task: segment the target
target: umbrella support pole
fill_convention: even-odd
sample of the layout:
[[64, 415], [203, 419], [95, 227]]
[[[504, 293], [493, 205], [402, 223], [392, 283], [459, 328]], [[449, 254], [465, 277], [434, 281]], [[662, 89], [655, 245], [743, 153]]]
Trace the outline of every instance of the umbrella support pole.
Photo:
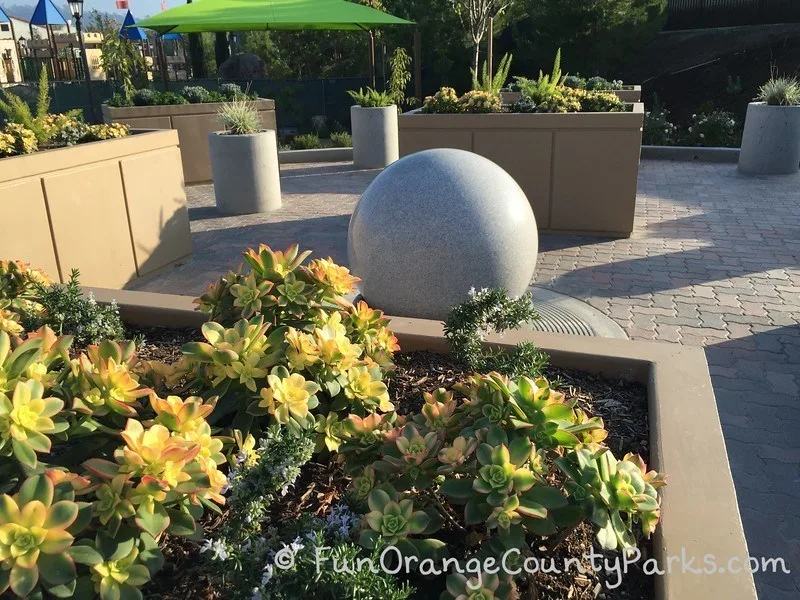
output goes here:
[[415, 95], [417, 99], [421, 104], [423, 100], [422, 89], [422, 70], [421, 66], [422, 46], [422, 38], [420, 29], [417, 27], [414, 31], [414, 79]]
[[375, 37], [373, 31], [369, 31], [369, 65], [371, 86], [374, 90], [376, 87], [376, 73], [375, 50]]

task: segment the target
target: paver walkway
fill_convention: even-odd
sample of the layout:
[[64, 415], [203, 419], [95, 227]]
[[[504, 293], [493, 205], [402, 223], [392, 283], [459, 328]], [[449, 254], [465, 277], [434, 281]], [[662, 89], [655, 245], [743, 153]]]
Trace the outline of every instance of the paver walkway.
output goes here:
[[[756, 574], [761, 600], [786, 600], [800, 598], [800, 176], [745, 178], [732, 166], [645, 160], [641, 165], [635, 231], [629, 240], [609, 240], [576, 236], [543, 236], [535, 283], [589, 302], [620, 324], [632, 339], [650, 339], [705, 347], [710, 367], [751, 555], [784, 557], [792, 575]], [[349, 164], [332, 165], [299, 165], [283, 170], [284, 208], [275, 214], [220, 218], [215, 212], [212, 186], [190, 188], [190, 211], [195, 248], [193, 260], [152, 280], [136, 284], [137, 289], [197, 295], [208, 281], [239, 263], [242, 249], [262, 242], [280, 248], [295, 242], [345, 264], [348, 218], [359, 196], [378, 172], [353, 170]], [[693, 468], [706, 468], [700, 456]]]

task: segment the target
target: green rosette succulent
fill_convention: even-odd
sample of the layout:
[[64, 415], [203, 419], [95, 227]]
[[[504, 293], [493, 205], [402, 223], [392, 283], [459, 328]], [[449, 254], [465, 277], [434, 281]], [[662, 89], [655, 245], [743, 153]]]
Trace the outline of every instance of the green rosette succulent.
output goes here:
[[656, 488], [666, 484], [665, 477], [654, 471], [648, 471], [644, 462], [638, 455], [627, 454], [622, 460], [617, 460], [608, 448], [592, 446], [577, 449], [566, 456], [556, 460], [556, 464], [569, 478], [566, 488], [572, 498], [584, 508], [591, 521], [597, 526], [597, 538], [602, 547], [609, 550], [633, 548], [636, 544], [634, 529], [638, 525], [642, 534], [648, 537], [655, 529], [660, 517], [660, 503]]

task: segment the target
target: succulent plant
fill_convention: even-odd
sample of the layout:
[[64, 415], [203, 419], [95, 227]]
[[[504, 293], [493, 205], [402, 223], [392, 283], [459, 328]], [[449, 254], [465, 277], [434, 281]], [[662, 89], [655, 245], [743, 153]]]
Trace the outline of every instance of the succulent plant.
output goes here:
[[43, 398], [44, 386], [36, 380], [16, 383], [11, 400], [5, 393], [0, 393], [0, 455], [13, 454], [18, 461], [27, 467], [35, 468], [37, 463], [36, 453], [50, 453], [51, 441], [47, 436], [65, 431], [69, 427], [66, 421], [56, 418], [64, 406], [64, 402], [57, 398]]
[[576, 449], [567, 455], [556, 460], [556, 464], [569, 478], [566, 488], [572, 497], [583, 506], [592, 522], [598, 527], [597, 538], [602, 547], [611, 550], [618, 548], [625, 549], [634, 547], [636, 542], [633, 532], [634, 525], [638, 523], [642, 534], [648, 537], [654, 531], [660, 516], [660, 504], [656, 488], [665, 484], [665, 478], [654, 471], [648, 471], [644, 462], [638, 455], [627, 454], [622, 460], [617, 460], [609, 449], [595, 445]]
[[421, 435], [413, 424], [408, 424], [403, 427], [399, 435], [394, 438], [394, 442], [383, 449], [382, 458], [372, 464], [375, 470], [384, 473], [393, 473], [402, 475], [399, 479], [393, 481], [396, 489], [407, 489], [413, 486], [417, 489], [423, 489], [432, 484], [438, 460], [437, 456], [441, 443], [440, 437], [434, 430]]
[[320, 391], [319, 385], [312, 381], [307, 381], [301, 374], [295, 373], [290, 374], [284, 366], [275, 367], [267, 379], [269, 385], [260, 391], [261, 401], [251, 405], [250, 414], [270, 414], [279, 424], [302, 429], [306, 429], [315, 425], [315, 420], [310, 414], [310, 410], [318, 407], [318, 400], [315, 394]]
[[119, 344], [111, 341], [105, 341], [98, 346], [91, 346], [73, 362], [67, 386], [74, 398], [73, 409], [81, 413], [98, 417], [113, 413], [128, 417], [137, 416], [138, 399], [147, 396], [151, 391], [147, 388], [139, 385], [138, 376], [132, 371], [136, 361], [134, 343]]
[[508, 583], [502, 582], [497, 574], [482, 573], [478, 576], [468, 578], [460, 572], [448, 575], [446, 582], [446, 591], [442, 593], [440, 600], [492, 600], [512, 597], [511, 587]]
[[387, 545], [396, 544], [412, 535], [422, 534], [428, 527], [431, 521], [430, 517], [425, 511], [415, 511], [413, 501], [408, 499], [396, 501], [384, 489], [375, 489], [369, 494], [368, 503], [370, 512], [365, 515], [364, 519], [369, 528], [362, 531], [360, 539], [361, 545], [368, 549], [375, 548], [380, 537]]
[[31, 476], [22, 485], [18, 493], [12, 496], [5, 494], [0, 497], [0, 595], [10, 588], [13, 594], [20, 597], [29, 597], [40, 582], [46, 590], [62, 597], [74, 590], [76, 575], [75, 563], [69, 552], [74, 539], [75, 529], [83, 504], [74, 502], [74, 494], [61, 488], [57, 495], [54, 481], [45, 474]]

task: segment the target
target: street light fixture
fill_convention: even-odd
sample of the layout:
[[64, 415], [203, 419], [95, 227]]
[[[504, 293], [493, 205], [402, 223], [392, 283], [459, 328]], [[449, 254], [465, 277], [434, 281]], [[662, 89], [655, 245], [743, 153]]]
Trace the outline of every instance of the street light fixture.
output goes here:
[[91, 109], [91, 114], [94, 121], [98, 121], [93, 96], [88, 60], [82, 36], [81, 19], [84, 12], [84, 0], [69, 0], [68, 4], [70, 11], [75, 19], [80, 51], [82, 58], [83, 69], [85, 75], [89, 101]]

